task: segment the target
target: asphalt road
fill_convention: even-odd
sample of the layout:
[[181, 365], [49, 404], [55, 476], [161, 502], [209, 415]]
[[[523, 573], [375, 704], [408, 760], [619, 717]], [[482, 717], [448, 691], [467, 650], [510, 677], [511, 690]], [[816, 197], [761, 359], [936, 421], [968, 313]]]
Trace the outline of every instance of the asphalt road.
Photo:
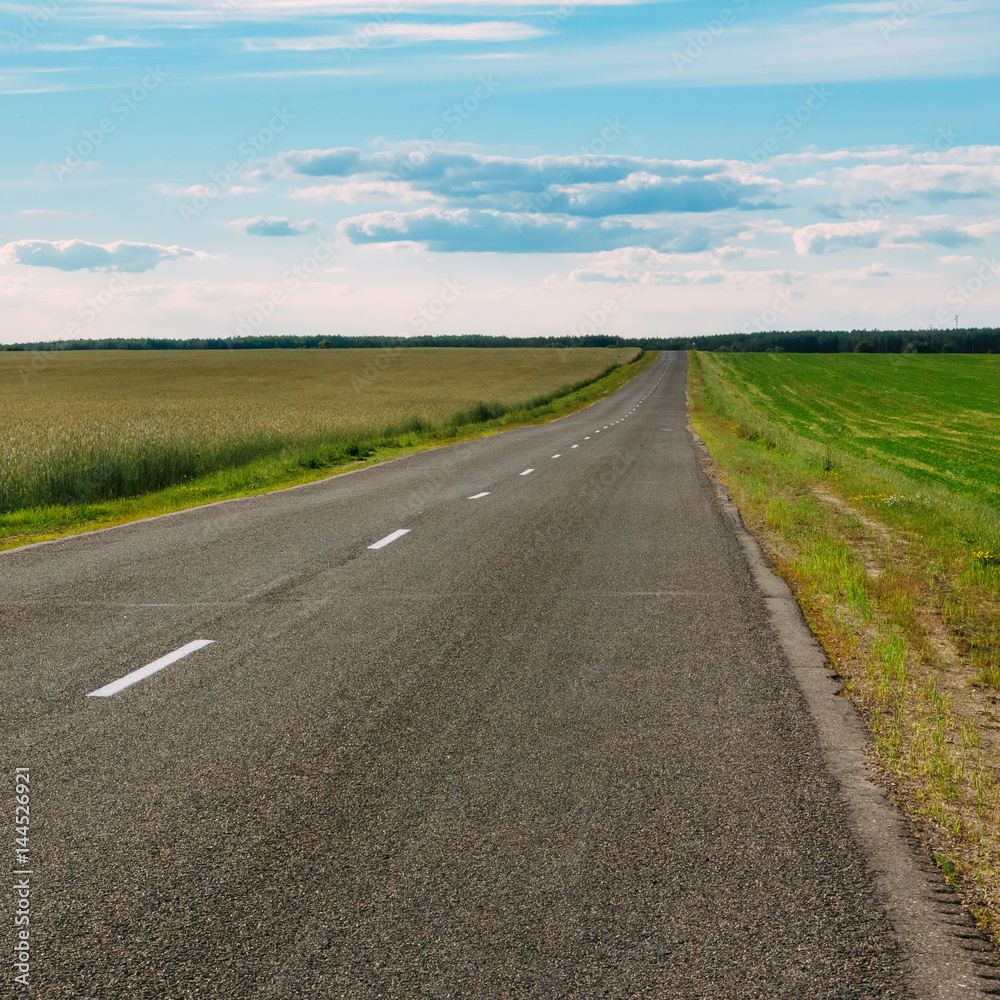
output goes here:
[[[294, 490], [212, 506], [0, 556], [5, 782], [18, 766], [31, 768], [31, 996], [41, 998], [435, 998], [894, 997], [907, 995], [902, 950], [820, 747], [813, 719], [779, 648], [762, 597], [686, 430], [685, 357], [664, 355], [619, 393], [569, 418], [423, 454]], [[100, 688], [199, 638], [213, 642], [106, 698]], [[368, 547], [401, 528], [409, 532], [376, 550]]]

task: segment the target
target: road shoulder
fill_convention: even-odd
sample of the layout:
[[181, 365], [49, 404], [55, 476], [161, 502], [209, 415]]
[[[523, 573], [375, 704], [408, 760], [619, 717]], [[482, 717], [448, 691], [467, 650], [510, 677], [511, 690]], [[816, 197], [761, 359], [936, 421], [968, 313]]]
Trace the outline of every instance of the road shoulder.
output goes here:
[[1000, 996], [1000, 969], [993, 965], [995, 954], [992, 946], [911, 831], [905, 818], [891, 803], [885, 791], [871, 780], [871, 769], [866, 753], [868, 738], [864, 724], [853, 704], [842, 696], [823, 649], [812, 634], [787, 583], [774, 573], [756, 539], [747, 529], [734, 501], [713, 471], [713, 459], [689, 421], [688, 427], [704, 470], [743, 549], [754, 578], [768, 607], [771, 623], [809, 709], [830, 771], [839, 783], [857, 839], [874, 874], [886, 908], [904, 950], [911, 990], [915, 998], [942, 1000], [979, 994]]

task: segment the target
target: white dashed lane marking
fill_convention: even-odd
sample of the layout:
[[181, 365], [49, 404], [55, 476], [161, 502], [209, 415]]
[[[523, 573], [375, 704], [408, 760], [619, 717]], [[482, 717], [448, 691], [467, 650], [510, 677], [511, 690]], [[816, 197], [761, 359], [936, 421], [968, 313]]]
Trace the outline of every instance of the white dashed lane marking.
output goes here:
[[490, 492], [482, 492], [475, 495], [468, 497], [469, 500], [474, 500], [482, 498], [490, 495]]
[[88, 694], [87, 697], [109, 697], [139, 681], [163, 669], [169, 665], [197, 650], [214, 642], [214, 640], [201, 639], [190, 642], [176, 650]]
[[[642, 398], [637, 406], [610, 425], [606, 425], [601, 429], [606, 430], [621, 423], [625, 419], [634, 413], [638, 407], [651, 393], [649, 393]], [[406, 528], [382, 540], [369, 548], [377, 548], [388, 543], [401, 535], [406, 533]], [[490, 495], [489, 492], [483, 492], [467, 498], [470, 500], [478, 499]], [[528, 468], [518, 475], [525, 476], [534, 472], [535, 468]], [[553, 460], [562, 457], [561, 452], [551, 456]], [[579, 444], [572, 444], [571, 449], [579, 448]], [[584, 437], [584, 441], [591, 440], [591, 436], [589, 435]], [[599, 434], [602, 430], [596, 429], [593, 434]]]
[[376, 542], [368, 546], [369, 549], [380, 549], [390, 544], [396, 540], [409, 533], [410, 529], [398, 529]]

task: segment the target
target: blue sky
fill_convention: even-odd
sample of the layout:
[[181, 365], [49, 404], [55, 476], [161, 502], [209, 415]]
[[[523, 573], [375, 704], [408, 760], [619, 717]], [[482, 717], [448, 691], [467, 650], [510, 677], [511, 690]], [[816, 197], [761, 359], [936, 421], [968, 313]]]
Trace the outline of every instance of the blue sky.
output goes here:
[[790, 2], [520, 3], [306, 0], [43, 0], [0, 4], [0, 85], [4, 129], [0, 157], [0, 343], [77, 336], [225, 336], [243, 333], [681, 335], [763, 329], [932, 327], [997, 325], [1000, 317], [1000, 108], [996, 99], [1000, 0], [866, 0], [824, 4]]

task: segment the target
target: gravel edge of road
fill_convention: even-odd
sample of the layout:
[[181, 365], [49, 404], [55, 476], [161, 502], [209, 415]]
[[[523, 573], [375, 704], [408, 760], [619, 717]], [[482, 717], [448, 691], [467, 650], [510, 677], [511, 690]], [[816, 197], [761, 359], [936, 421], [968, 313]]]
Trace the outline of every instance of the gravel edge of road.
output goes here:
[[788, 584], [775, 573], [760, 546], [743, 521], [739, 509], [717, 476], [711, 474], [714, 459], [688, 420], [688, 427], [703, 468], [743, 549], [754, 578], [768, 607], [771, 623], [815, 723], [824, 757], [840, 788], [857, 839], [865, 855], [902, 948], [910, 991], [915, 1000], [941, 1000], [978, 995], [1000, 996], [1000, 968], [992, 964], [997, 957], [993, 947], [912, 832], [903, 814], [891, 803], [885, 790], [872, 781], [867, 756], [868, 732], [854, 704], [841, 695], [824, 650], [811, 631]]

